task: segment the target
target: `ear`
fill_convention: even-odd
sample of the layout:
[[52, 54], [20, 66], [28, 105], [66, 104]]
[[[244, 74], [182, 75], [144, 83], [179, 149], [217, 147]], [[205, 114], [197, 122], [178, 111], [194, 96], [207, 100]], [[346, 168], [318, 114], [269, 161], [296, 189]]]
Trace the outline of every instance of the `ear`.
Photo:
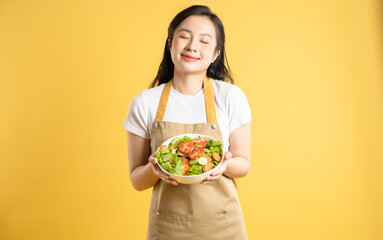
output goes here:
[[168, 39], [168, 44], [170, 52], [171, 50], [172, 45], [171, 47], [172, 44], [172, 40], [170, 39]]
[[221, 51], [217, 50], [214, 55], [213, 58], [212, 64], [220, 54], [220, 52]]

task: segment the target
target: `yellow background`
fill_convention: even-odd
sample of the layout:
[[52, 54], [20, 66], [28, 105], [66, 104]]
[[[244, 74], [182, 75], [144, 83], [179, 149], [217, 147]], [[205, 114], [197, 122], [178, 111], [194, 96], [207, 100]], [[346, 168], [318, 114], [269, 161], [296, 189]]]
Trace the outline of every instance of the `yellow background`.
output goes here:
[[227, 36], [227, 55], [236, 83], [246, 94], [252, 110], [252, 166], [248, 176], [238, 180], [238, 192], [244, 213], [249, 239], [268, 240], [383, 240], [383, 200], [382, 195], [383, 145], [382, 4], [374, 0], [333, 1], [282, 0], [266, 1], [113, 1], [48, 1], [19, 1], [1, 0], [0, 8], [0, 240], [99, 240], [145, 239], [151, 190], [140, 192], [134, 190], [129, 181], [126, 135], [123, 125], [131, 99], [146, 88], [155, 75], [162, 57], [168, 25], [176, 13], [193, 4], [206, 4], [222, 19]]

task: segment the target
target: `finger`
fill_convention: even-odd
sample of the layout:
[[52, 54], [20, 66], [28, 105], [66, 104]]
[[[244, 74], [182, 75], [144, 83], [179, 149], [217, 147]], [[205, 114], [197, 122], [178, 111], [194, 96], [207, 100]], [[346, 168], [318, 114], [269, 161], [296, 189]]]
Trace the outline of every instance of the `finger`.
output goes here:
[[204, 181], [206, 181], [210, 182], [218, 179], [221, 175], [222, 174], [215, 176], [211, 175], [205, 178]]
[[211, 182], [212, 181], [207, 180], [203, 180], [200, 184], [207, 184]]
[[229, 159], [232, 158], [232, 153], [228, 151], [229, 152], [226, 152], [224, 156], [225, 156], [225, 159]]
[[155, 164], [157, 163], [157, 158], [153, 156], [150, 156], [148, 160], [149, 160], [150, 163]]
[[221, 170], [217, 170], [217, 171], [211, 174], [211, 176], [217, 176], [223, 174], [223, 171]]
[[221, 174], [220, 175], [214, 176], [210, 175], [212, 176], [209, 176], [204, 180], [211, 181], [215, 180], [219, 178]]
[[166, 179], [170, 178], [169, 177], [169, 175], [161, 171], [158, 167], [159, 166], [155, 167], [154, 168], [155, 173], [161, 178]]
[[169, 178], [161, 178], [164, 182], [174, 185], [178, 185], [178, 182], [176, 180]]
[[153, 171], [158, 177], [163, 178], [169, 178], [169, 175], [165, 173], [161, 170], [157, 164], [154, 164], [150, 167], [152, 167]]
[[[214, 176], [222, 174], [226, 171], [226, 167], [225, 169], [222, 165], [223, 165], [223, 163], [218, 167], [217, 168], [211, 175]], [[222, 161], [224, 161], [223, 159]]]
[[161, 179], [169, 179], [169, 176], [161, 171], [158, 171], [157, 174]]
[[216, 176], [222, 174], [220, 171], [217, 171], [213, 173], [212, 172], [211, 176]]

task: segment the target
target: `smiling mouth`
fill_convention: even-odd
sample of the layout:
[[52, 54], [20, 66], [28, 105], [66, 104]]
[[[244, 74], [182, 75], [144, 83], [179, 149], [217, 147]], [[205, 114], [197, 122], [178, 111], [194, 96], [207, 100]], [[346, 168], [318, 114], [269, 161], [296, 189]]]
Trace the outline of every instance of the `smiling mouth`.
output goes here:
[[185, 59], [189, 61], [195, 61], [200, 59], [198, 58], [192, 57], [181, 54], [181, 56]]

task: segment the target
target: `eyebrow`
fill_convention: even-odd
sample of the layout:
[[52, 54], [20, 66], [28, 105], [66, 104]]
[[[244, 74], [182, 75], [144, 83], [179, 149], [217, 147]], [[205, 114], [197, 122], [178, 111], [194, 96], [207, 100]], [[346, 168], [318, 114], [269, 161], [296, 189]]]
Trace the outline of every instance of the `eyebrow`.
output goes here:
[[[181, 29], [177, 32], [185, 31], [190, 33], [192, 32], [188, 29], [184, 28]], [[201, 35], [205, 35], [211, 38], [212, 38], [210, 34], [206, 33], [201, 33]]]

